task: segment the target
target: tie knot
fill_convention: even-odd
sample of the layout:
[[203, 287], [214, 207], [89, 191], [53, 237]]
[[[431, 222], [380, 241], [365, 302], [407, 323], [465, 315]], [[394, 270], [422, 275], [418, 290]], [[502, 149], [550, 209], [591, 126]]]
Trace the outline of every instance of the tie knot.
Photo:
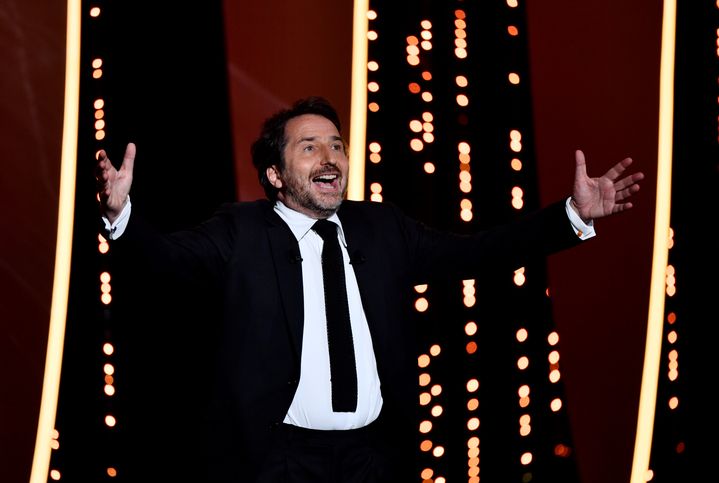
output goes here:
[[320, 219], [313, 225], [312, 229], [317, 232], [322, 239], [326, 242], [329, 240], [336, 240], [337, 234], [337, 225], [333, 222], [329, 221], [325, 219]]

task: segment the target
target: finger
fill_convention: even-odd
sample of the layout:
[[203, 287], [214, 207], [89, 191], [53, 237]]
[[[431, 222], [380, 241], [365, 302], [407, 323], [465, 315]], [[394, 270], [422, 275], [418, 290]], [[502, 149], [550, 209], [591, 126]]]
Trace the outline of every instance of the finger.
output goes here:
[[614, 184], [616, 190], [619, 191], [631, 186], [644, 179], [644, 175], [642, 172], [638, 172], [624, 178], [618, 181]]
[[621, 201], [630, 197], [634, 194], [640, 191], [640, 185], [636, 184], [632, 184], [634, 185], [629, 186], [625, 189], [619, 190], [615, 193], [615, 201]]
[[628, 167], [632, 164], [633, 160], [628, 157], [617, 163], [604, 174], [604, 177], [609, 179], [613, 181], [619, 177], [626, 169]]

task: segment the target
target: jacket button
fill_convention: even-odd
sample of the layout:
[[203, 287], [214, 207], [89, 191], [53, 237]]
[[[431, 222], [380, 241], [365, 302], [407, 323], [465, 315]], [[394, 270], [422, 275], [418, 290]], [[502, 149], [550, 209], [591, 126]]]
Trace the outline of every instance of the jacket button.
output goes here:
[[298, 380], [294, 379], [292, 379], [287, 382], [290, 386], [296, 385], [298, 384]]

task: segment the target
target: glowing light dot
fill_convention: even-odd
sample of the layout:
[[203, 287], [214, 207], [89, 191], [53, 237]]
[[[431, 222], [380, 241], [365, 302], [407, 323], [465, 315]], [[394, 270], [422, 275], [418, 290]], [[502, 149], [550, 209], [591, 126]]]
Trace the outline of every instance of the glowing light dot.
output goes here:
[[115, 417], [111, 415], [107, 415], [105, 418], [105, 424], [109, 427], [113, 427], [116, 425], [116, 421]]
[[429, 303], [426, 298], [420, 296], [414, 304], [414, 307], [417, 312], [426, 312], [429, 307]]
[[444, 448], [441, 446], [436, 446], [433, 451], [433, 455], [436, 457], [441, 457], [444, 453]]
[[468, 392], [473, 393], [471, 392], [476, 392], [479, 388], [479, 382], [478, 380], [473, 378], [469, 380], [466, 384], [466, 388]]
[[422, 131], [422, 122], [418, 120], [411, 120], [409, 124], [410, 129], [414, 132], [418, 133]]
[[467, 57], [467, 53], [466, 49], [462, 48], [456, 48], [455, 50], [455, 54], [457, 58], [463, 59]]
[[468, 420], [467, 424], [467, 428], [471, 431], [477, 430], [478, 429], [480, 424], [479, 419], [480, 418], [474, 417]]
[[435, 357], [439, 355], [441, 351], [441, 347], [437, 344], [433, 344], [430, 348], [430, 354]]
[[511, 8], [516, 8], [518, 5], [518, 0], [507, 0], [507, 5]]
[[372, 92], [376, 92], [379, 91], [379, 85], [378, 83], [373, 81], [373, 82], [368, 83], [368, 90]]
[[422, 150], [424, 145], [422, 141], [419, 139], [415, 139], [410, 140], [410, 145], [411, 149], [417, 152], [421, 151]]
[[556, 398], [551, 401], [550, 405], [550, 409], [554, 412], [556, 412], [560, 410], [562, 406], [562, 401], [560, 398]]
[[517, 158], [513, 158], [511, 161], [511, 168], [516, 171], [520, 171], [522, 168], [522, 162]]
[[529, 364], [529, 360], [527, 356], [523, 356], [518, 359], [517, 363], [517, 367], [521, 370], [526, 370]]
[[102, 109], [104, 106], [104, 100], [102, 99], [96, 99], [93, 104], [94, 108], [97, 109]]
[[549, 378], [550, 382], [555, 383], [559, 381], [560, 379], [560, 371], [557, 369], [553, 369], [549, 374]]
[[529, 465], [532, 461], [533, 457], [531, 452], [526, 452], [521, 456], [520, 461], [522, 465]]
[[516, 332], [516, 338], [518, 342], [523, 342], [527, 339], [528, 335], [528, 331], [526, 329], [522, 328]]
[[61, 474], [58, 470], [54, 469], [50, 471], [50, 478], [53, 480], [60, 480], [61, 476]]
[[381, 194], [377, 193], [373, 193], [370, 197], [370, 200], [374, 202], [381, 202], [383, 201], [383, 197]]
[[367, 35], [368, 40], [373, 41], [377, 39], [378, 37], [378, 35], [376, 31], [369, 31], [368, 30]]
[[469, 321], [465, 326], [465, 332], [468, 336], [472, 336], [476, 334], [478, 326], [477, 326], [476, 322], [472, 321]]
[[370, 184], [370, 191], [373, 193], [380, 193], [382, 190], [382, 185], [379, 183], [375, 182]]
[[374, 20], [377, 18], [377, 14], [376, 11], [372, 10], [368, 10], [367, 14], [367, 18], [370, 20]]
[[427, 102], [431, 102], [433, 99], [433, 97], [431, 93], [426, 91], [424, 92], [423, 92], [421, 96], [424, 101]]
[[438, 396], [442, 392], [442, 388], [441, 385], [437, 384], [436, 384], [430, 389], [430, 393], [434, 396]]
[[373, 71], [373, 72], [378, 70], [379, 68], [379, 64], [375, 61], [371, 61], [369, 62], [368, 63], [368, 70]]
[[368, 108], [371, 112], [375, 112], [379, 111], [380, 108], [378, 103], [376, 102], [371, 102], [370, 104], [369, 102]]
[[459, 106], [465, 107], [468, 105], [469, 101], [467, 96], [463, 94], [460, 94], [456, 96], [456, 101]]
[[520, 78], [518, 74], [514, 73], [510, 73], [508, 76], [508, 79], [511, 84], [516, 85], [520, 83]]
[[559, 341], [559, 336], [557, 332], [553, 332], [548, 335], [547, 339], [548, 343], [552, 346], [556, 345]]
[[435, 166], [434, 164], [430, 162], [426, 162], [425, 164], [424, 162], [424, 170], [427, 174], [431, 174], [435, 172]]
[[508, 26], [507, 30], [510, 36], [516, 36], [519, 34], [518, 29], [516, 26], [511, 25], [509, 26]]
[[419, 431], [425, 434], [431, 431], [432, 427], [432, 422], [427, 420], [420, 422], [420, 424]]
[[98, 7], [94, 7], [90, 9], [90, 16], [94, 18], [99, 16], [101, 12], [100, 8]]
[[420, 368], [423, 368], [428, 366], [430, 362], [430, 358], [427, 354], [423, 354], [418, 357], [418, 364]]
[[423, 20], [420, 24], [423, 29], [428, 30], [432, 28], [432, 24], [431, 21], [427, 20]]
[[465, 349], [468, 354], [475, 354], [478, 348], [477, 343], [473, 341], [468, 342]]

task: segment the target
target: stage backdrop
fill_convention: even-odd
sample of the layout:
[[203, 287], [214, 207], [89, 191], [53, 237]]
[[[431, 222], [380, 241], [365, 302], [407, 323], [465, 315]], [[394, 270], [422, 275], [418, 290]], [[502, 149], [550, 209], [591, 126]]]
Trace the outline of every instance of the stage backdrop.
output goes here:
[[[546, 203], [568, 194], [573, 176], [574, 150], [581, 147], [587, 156], [590, 176], [599, 176], [610, 166], [628, 155], [635, 159], [635, 167], [648, 175], [635, 210], [596, 224], [600, 240], [549, 260], [549, 281], [553, 291], [555, 321], [561, 336], [563, 378], [582, 483], [629, 481], [644, 349], [653, 230], [661, 12], [661, 4], [647, 0], [628, 2], [617, 0], [560, 1], [527, 3], [535, 136], [541, 199]], [[239, 198], [248, 200], [263, 196], [249, 158], [249, 147], [263, 118], [303, 95], [322, 94], [338, 106], [348, 135], [350, 79], [352, 2], [311, 1], [300, 4], [276, 0], [261, 3], [225, 1], [225, 18], [238, 193]]]

